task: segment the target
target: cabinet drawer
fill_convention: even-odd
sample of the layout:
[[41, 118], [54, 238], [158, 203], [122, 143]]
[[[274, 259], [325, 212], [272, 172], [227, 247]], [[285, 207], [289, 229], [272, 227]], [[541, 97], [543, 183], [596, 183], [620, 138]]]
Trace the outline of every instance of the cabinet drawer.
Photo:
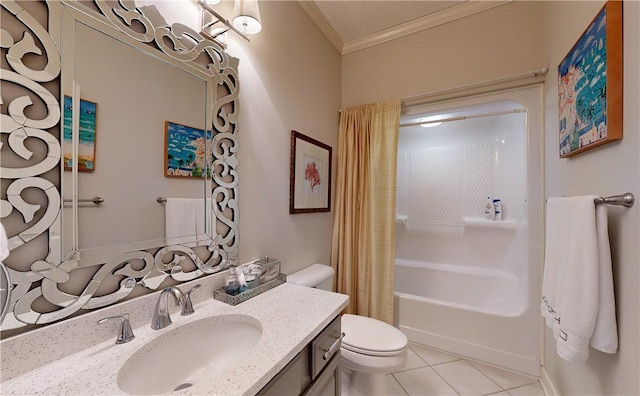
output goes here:
[[311, 378], [314, 380], [323, 369], [326, 364], [328, 364], [332, 357], [338, 353], [340, 349], [341, 331], [341, 319], [338, 315], [311, 343], [310, 357], [311, 363]]

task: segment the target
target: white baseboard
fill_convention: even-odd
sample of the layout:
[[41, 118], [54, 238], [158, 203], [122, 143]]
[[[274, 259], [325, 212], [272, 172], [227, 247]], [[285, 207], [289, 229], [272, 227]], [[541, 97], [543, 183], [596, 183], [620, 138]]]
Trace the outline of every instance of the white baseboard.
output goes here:
[[551, 380], [544, 366], [541, 369], [541, 371], [540, 382], [544, 392], [545, 392], [545, 395], [550, 396], [559, 396], [559, 394], [555, 386]]
[[400, 325], [399, 328], [407, 337], [412, 342], [442, 350], [451, 353], [483, 362], [512, 371], [524, 374], [536, 378], [540, 378], [540, 362], [534, 358], [496, 349], [462, 340], [451, 338], [437, 334], [431, 333]]

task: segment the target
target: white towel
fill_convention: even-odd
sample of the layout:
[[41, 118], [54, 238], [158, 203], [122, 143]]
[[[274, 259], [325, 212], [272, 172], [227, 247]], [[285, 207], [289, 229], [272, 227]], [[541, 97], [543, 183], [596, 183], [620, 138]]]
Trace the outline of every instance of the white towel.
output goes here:
[[568, 361], [586, 361], [589, 355], [589, 346], [606, 353], [617, 353], [618, 342], [610, 248], [609, 244], [606, 205], [593, 203], [596, 196], [581, 196], [568, 198], [549, 198], [547, 203], [545, 264], [543, 281], [541, 310], [547, 325], [553, 329], [554, 336], [557, 340], [557, 352], [560, 357]]
[[4, 260], [4, 259], [8, 257], [10, 253], [8, 245], [8, 240], [7, 236], [6, 231], [1, 222], [0, 224], [0, 262], [1, 264]]
[[212, 207], [211, 209], [211, 199], [207, 197], [206, 201], [203, 199], [196, 199], [197, 202], [196, 207], [196, 230], [199, 235], [205, 233], [209, 235], [213, 234], [212, 233], [211, 228]]
[[194, 199], [174, 198], [167, 198], [165, 205], [165, 235], [167, 239], [177, 238], [196, 235], [197, 231], [198, 204], [203, 200]]

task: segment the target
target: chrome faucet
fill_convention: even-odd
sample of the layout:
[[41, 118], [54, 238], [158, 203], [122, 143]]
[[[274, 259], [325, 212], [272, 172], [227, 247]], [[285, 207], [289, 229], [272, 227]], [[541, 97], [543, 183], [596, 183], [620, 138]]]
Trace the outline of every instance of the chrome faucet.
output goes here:
[[121, 344], [126, 343], [134, 339], [135, 336], [130, 325], [128, 312], [121, 315], [104, 318], [99, 320], [97, 323], [100, 324], [110, 320], [120, 320], [121, 323], [116, 341], [116, 344]]
[[165, 288], [160, 294], [154, 311], [151, 326], [151, 328], [157, 330], [167, 327], [172, 323], [168, 309], [168, 295], [172, 293], [177, 305], [185, 306], [185, 297], [182, 291], [178, 288], [174, 286]]
[[184, 315], [189, 315], [194, 313], [192, 302], [190, 297], [192, 292], [201, 287], [201, 286], [202, 285], [198, 284], [185, 293], [184, 294], [185, 298], [185, 302], [183, 306], [182, 307], [181, 315], [186, 316]]

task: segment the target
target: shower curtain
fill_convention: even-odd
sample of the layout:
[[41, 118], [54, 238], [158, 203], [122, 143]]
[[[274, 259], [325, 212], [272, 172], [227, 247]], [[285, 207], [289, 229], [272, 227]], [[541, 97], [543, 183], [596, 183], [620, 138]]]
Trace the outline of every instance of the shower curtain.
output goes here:
[[337, 292], [349, 295], [350, 299], [346, 312], [370, 317], [393, 324], [393, 310], [395, 242], [396, 176], [397, 150], [401, 100], [393, 100], [348, 108], [342, 111], [338, 143], [338, 155], [331, 263], [336, 272], [335, 284]]

